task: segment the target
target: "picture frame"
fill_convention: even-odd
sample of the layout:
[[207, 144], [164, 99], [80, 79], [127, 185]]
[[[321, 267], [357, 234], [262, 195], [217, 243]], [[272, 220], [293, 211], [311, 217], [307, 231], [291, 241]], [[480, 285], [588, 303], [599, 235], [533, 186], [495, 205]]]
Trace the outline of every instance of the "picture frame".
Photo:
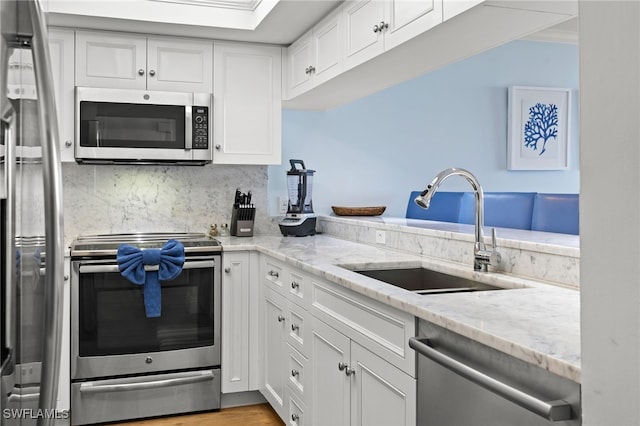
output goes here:
[[508, 92], [508, 125], [507, 166], [508, 170], [563, 170], [569, 168], [569, 125], [571, 109], [571, 88], [550, 88], [542, 87], [510, 86]]

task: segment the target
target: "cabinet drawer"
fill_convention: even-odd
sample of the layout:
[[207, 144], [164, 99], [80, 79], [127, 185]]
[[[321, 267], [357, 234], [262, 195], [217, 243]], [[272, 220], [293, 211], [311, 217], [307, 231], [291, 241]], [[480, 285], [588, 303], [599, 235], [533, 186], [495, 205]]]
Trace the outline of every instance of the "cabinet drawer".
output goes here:
[[307, 320], [309, 315], [307, 311], [292, 302], [288, 301], [288, 314], [289, 320], [287, 326], [287, 341], [290, 345], [303, 354], [308, 354], [308, 346], [310, 339], [310, 332], [311, 330], [310, 321]]
[[313, 279], [311, 283], [311, 313], [350, 338], [415, 378], [415, 353], [408, 345], [409, 338], [415, 336], [415, 317], [409, 314], [390, 307], [370, 298], [325, 280]]
[[292, 347], [288, 345], [288, 365], [287, 374], [289, 374], [289, 388], [298, 395], [301, 399], [305, 400], [305, 390], [307, 387], [307, 376], [306, 368], [309, 360]]
[[293, 301], [297, 303], [306, 308], [305, 301], [309, 298], [305, 295], [308, 293], [309, 280], [301, 273], [295, 271], [291, 271], [288, 276], [289, 277], [288, 281], [285, 285], [288, 290], [288, 299]]
[[288, 406], [288, 417], [289, 418], [285, 419], [286, 423], [292, 426], [302, 426], [306, 424], [305, 415], [306, 407], [296, 396], [291, 393], [290, 392], [287, 398]]
[[269, 284], [273, 288], [281, 292], [283, 291], [284, 287], [285, 273], [285, 269], [282, 263], [281, 263], [269, 258], [264, 258], [262, 271], [262, 275], [264, 278], [265, 283]]

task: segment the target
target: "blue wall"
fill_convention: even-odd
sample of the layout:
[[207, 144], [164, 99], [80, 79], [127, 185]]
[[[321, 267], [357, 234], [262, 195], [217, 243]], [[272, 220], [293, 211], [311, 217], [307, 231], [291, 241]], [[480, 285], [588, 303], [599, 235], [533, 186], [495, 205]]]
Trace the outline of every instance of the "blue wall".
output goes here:
[[[316, 170], [313, 192], [315, 213], [331, 213], [331, 205], [350, 206], [387, 205], [385, 216], [404, 216], [410, 191], [423, 189], [439, 171], [449, 167], [465, 167], [477, 176], [485, 191], [579, 192], [578, 101], [578, 49], [577, 45], [524, 41], [515, 41], [332, 110], [318, 112], [283, 110], [283, 165], [269, 167], [269, 186], [270, 214], [277, 214], [277, 196], [286, 196], [286, 172], [289, 158], [303, 159], [307, 167]], [[560, 171], [507, 171], [507, 89], [512, 85], [572, 88], [571, 108], [569, 169]], [[443, 190], [471, 190], [463, 178], [452, 178], [443, 186]]]

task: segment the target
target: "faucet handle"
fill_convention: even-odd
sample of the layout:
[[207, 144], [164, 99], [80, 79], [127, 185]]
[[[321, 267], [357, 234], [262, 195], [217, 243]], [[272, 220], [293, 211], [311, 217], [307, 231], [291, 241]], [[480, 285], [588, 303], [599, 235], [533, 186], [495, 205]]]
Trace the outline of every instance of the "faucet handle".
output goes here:
[[492, 240], [492, 248], [495, 252], [496, 246], [497, 248], [496, 237], [496, 229], [494, 228], [492, 228], [492, 232], [491, 236]]

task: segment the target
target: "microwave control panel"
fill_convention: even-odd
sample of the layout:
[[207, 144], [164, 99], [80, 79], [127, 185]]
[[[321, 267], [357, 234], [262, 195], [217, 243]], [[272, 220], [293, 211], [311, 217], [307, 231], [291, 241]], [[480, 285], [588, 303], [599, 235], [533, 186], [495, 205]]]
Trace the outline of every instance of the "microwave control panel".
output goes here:
[[209, 107], [194, 106], [192, 110], [192, 149], [208, 149], [209, 145]]

